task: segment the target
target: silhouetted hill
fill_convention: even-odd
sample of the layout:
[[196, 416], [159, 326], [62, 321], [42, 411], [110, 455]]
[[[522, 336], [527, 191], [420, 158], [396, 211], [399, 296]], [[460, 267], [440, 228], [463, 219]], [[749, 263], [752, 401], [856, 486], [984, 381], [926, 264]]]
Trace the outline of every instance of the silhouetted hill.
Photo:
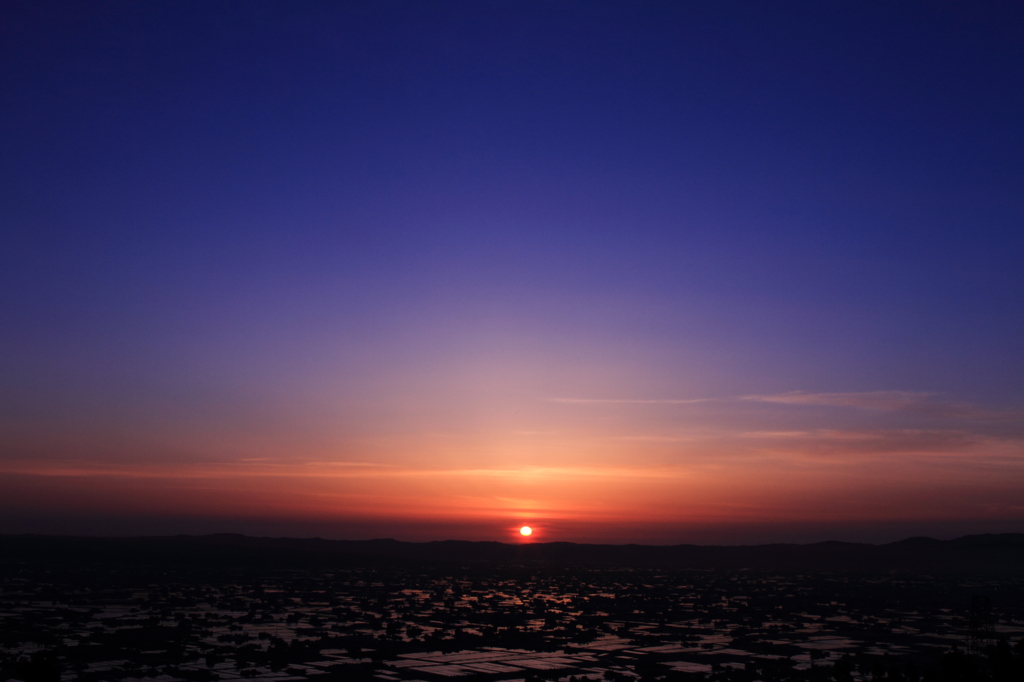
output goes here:
[[919, 537], [881, 545], [835, 542], [746, 546], [654, 545], [605, 545], [562, 542], [519, 544], [493, 542], [447, 541], [416, 543], [385, 539], [361, 541], [249, 537], [233, 533], [202, 536], [103, 538], [23, 535], [0, 535], [0, 562], [49, 562], [81, 564], [98, 563], [221, 566], [310, 567], [344, 567], [386, 564], [527, 564], [714, 569], [813, 569], [896, 570], [1018, 573], [1024, 570], [1024, 534], [976, 535], [945, 541]]

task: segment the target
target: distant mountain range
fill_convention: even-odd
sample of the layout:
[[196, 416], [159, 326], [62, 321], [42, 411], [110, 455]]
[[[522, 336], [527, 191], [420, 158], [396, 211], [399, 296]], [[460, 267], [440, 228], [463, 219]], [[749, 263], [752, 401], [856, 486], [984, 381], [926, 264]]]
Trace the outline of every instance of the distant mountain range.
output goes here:
[[811, 544], [777, 544], [742, 546], [673, 545], [669, 546], [580, 544], [567, 542], [516, 544], [465, 541], [405, 542], [387, 539], [358, 541], [250, 537], [233, 533], [199, 536], [106, 538], [29, 535], [0, 535], [0, 563], [68, 563], [79, 565], [98, 563], [194, 566], [245, 566], [315, 568], [410, 564], [529, 565], [612, 567], [659, 567], [685, 569], [729, 569], [904, 570], [946, 572], [1024, 573], [1024, 534], [973, 535], [947, 541], [918, 537], [881, 545], [829, 541]]

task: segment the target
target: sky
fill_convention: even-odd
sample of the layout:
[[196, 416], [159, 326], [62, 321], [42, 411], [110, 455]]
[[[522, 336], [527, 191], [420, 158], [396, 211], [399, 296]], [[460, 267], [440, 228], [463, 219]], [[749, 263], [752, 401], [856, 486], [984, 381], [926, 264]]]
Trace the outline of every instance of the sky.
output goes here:
[[1024, 5], [1008, 2], [660, 2], [648, 1], [78, 2], [13, 0], [0, 6], [0, 522], [0, 532], [124, 535], [227, 532], [303, 537], [728, 544], [835, 540], [888, 542], [919, 534], [946, 539], [972, 533], [1024, 531]]

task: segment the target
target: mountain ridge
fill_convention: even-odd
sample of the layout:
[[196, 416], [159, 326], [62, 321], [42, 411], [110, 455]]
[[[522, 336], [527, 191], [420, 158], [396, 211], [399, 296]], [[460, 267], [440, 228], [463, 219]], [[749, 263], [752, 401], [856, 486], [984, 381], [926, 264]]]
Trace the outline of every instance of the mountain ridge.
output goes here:
[[321, 538], [261, 537], [225, 533], [206, 535], [99, 537], [44, 535], [0, 535], [0, 563], [134, 564], [139, 565], [309, 567], [321, 568], [383, 564], [549, 565], [579, 565], [599, 567], [656, 567], [702, 569], [751, 569], [906, 570], [1020, 573], [1024, 568], [1024, 533], [970, 535], [948, 540], [918, 537], [882, 544], [827, 541], [806, 544], [778, 543], [759, 545], [658, 545], [557, 542], [505, 543], [494, 541], [447, 540], [423, 542], [406, 542], [388, 538], [365, 540], [332, 540]]

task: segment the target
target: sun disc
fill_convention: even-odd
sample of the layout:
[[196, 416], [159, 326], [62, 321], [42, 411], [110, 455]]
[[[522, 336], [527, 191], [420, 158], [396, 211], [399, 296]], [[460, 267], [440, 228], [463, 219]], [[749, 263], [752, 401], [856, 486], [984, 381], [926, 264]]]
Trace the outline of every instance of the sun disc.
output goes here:
[[528, 526], [524, 526], [519, 530], [520, 534], [524, 536], [528, 536], [532, 534], [532, 529]]

